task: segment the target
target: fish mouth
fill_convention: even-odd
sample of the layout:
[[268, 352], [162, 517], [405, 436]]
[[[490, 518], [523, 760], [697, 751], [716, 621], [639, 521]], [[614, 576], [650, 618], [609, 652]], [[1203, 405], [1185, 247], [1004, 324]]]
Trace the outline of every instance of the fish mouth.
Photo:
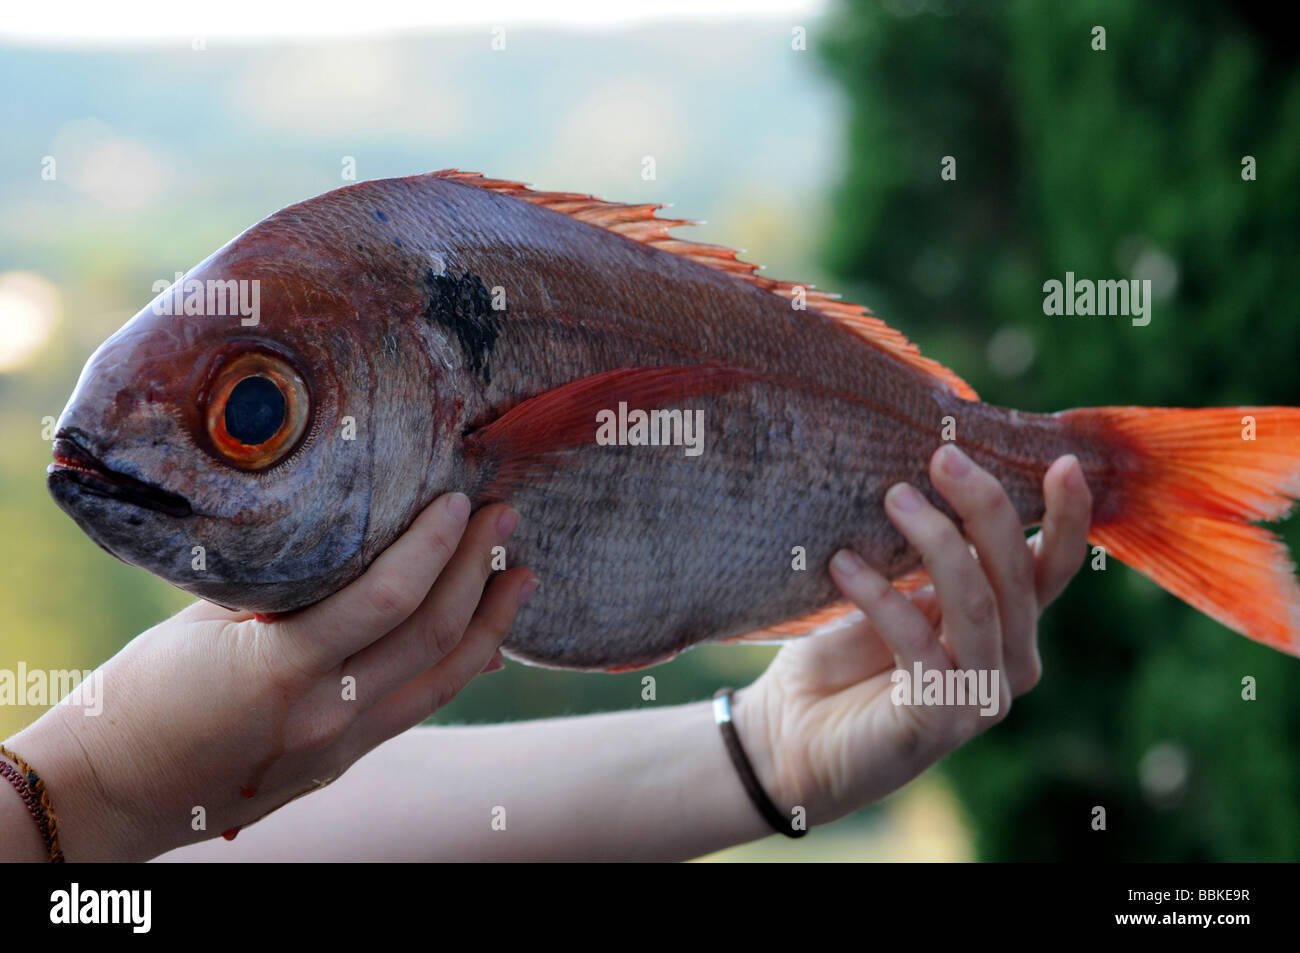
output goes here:
[[193, 511], [188, 499], [156, 486], [111, 469], [89, 451], [72, 432], [61, 430], [55, 436], [53, 447], [53, 462], [47, 468], [47, 481], [52, 485], [59, 483], [72, 483], [89, 493], [176, 517], [191, 516]]

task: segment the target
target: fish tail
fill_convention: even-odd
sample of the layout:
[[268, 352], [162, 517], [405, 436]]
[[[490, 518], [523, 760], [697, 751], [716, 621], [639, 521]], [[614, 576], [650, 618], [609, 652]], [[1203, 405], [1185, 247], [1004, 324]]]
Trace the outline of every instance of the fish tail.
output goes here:
[[1288, 550], [1276, 534], [1251, 523], [1284, 518], [1300, 495], [1300, 408], [1250, 407], [1197, 409], [1102, 407], [1060, 413], [1072, 430], [1109, 449], [1110, 473], [1100, 474], [1104, 491], [1095, 504], [1089, 541], [1220, 623], [1248, 637], [1292, 655], [1300, 655], [1300, 588]]

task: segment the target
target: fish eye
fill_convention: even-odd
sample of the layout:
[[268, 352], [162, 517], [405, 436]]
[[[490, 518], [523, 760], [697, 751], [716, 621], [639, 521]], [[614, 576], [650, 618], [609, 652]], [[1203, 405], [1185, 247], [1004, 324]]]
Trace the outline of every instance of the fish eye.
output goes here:
[[259, 375], [250, 375], [237, 383], [227, 398], [224, 413], [226, 431], [232, 437], [247, 446], [262, 445], [278, 432], [286, 417], [286, 400], [277, 386], [266, 377]]
[[282, 459], [297, 443], [306, 429], [308, 413], [308, 395], [302, 379], [288, 363], [276, 355], [250, 351], [220, 368], [208, 392], [206, 418], [208, 434], [217, 453], [228, 462], [249, 469], [263, 469]]

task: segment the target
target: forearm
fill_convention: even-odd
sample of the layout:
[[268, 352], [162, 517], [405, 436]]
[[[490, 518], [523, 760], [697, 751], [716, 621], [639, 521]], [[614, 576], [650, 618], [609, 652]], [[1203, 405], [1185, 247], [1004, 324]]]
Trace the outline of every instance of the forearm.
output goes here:
[[[87, 752], [96, 751], [120, 764], [131, 762], [131, 746], [113, 736], [113, 729], [103, 718], [87, 717], [80, 707], [58, 704], [5, 743], [8, 748], [28, 761], [45, 782], [56, 821], [59, 847], [69, 861], [140, 861], [155, 855], [168, 840], [163, 836], [147, 837], [130, 820], [134, 806], [106, 793]], [[47, 851], [36, 823], [17, 792], [8, 784], [0, 783], [0, 862], [47, 860]]]
[[164, 860], [679, 860], [761, 837], [770, 832], [745, 793], [714, 724], [709, 702], [677, 707], [481, 727], [416, 728], [371, 751], [330, 787], [293, 803], [241, 832], [234, 842], [208, 841], [165, 854]]

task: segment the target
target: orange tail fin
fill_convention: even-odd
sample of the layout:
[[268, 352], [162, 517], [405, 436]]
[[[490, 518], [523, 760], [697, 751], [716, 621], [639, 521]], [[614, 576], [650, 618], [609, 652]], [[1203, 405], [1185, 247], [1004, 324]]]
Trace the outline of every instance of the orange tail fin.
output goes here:
[[1291, 655], [1300, 655], [1300, 588], [1287, 549], [1274, 533], [1250, 523], [1285, 517], [1300, 494], [1300, 408], [1264, 407], [1189, 409], [1106, 407], [1068, 411], [1058, 415], [1112, 445], [1115, 470], [1105, 501], [1098, 501], [1089, 540], [1180, 598], [1231, 629]]

